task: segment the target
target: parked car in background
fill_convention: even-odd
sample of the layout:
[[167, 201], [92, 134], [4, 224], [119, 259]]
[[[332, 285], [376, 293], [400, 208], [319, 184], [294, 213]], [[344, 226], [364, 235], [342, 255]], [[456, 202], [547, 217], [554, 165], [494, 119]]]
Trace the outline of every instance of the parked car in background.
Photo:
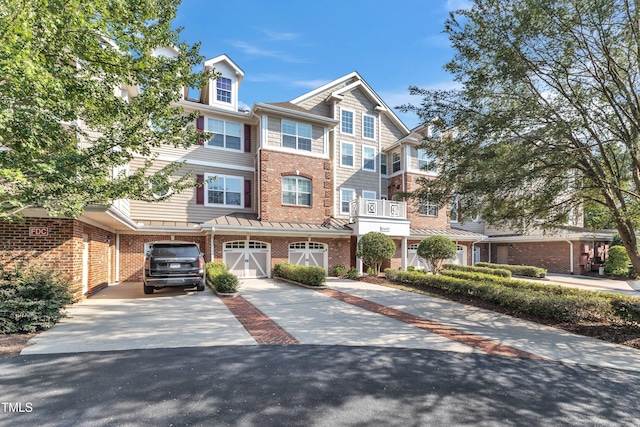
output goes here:
[[157, 289], [165, 287], [195, 287], [199, 292], [205, 289], [204, 258], [198, 247], [194, 242], [180, 241], [159, 241], [151, 243], [145, 257], [144, 274], [144, 294], [151, 294]]

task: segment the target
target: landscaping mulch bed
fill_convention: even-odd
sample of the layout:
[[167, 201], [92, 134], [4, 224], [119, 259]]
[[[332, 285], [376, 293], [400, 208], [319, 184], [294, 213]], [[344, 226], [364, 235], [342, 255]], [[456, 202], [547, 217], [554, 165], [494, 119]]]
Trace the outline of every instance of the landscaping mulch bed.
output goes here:
[[37, 334], [35, 333], [29, 333], [25, 334], [0, 334], [0, 359], [2, 359], [17, 356], [24, 347], [26, 347], [27, 342]]
[[358, 280], [381, 285], [402, 288], [426, 294], [437, 295], [449, 300], [476, 307], [497, 312], [563, 330], [577, 334], [638, 349], [640, 349], [640, 328], [634, 325], [622, 325], [604, 322], [594, 323], [555, 323], [513, 310], [504, 308], [494, 304], [479, 300], [474, 299], [463, 295], [452, 295], [440, 289], [421, 286], [414, 286], [406, 284], [399, 285], [393, 283], [382, 277], [362, 276]]

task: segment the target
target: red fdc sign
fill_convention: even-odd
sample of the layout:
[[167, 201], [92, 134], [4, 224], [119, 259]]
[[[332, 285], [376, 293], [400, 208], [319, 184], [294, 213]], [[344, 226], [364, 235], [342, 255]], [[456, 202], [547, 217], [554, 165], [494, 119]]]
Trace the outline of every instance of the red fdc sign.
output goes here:
[[48, 228], [46, 227], [30, 227], [29, 230], [29, 236], [48, 236]]

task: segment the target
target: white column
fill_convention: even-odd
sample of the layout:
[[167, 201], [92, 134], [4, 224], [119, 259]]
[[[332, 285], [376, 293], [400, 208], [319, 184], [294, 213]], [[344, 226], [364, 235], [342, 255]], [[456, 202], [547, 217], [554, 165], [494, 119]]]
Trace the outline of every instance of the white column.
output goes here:
[[406, 271], [407, 267], [407, 237], [405, 236], [406, 237], [402, 237], [401, 250], [401, 267], [403, 271]]
[[[359, 275], [363, 275], [363, 262], [362, 258], [357, 258], [356, 261], [356, 266]], [[360, 242], [361, 236], [358, 236], [357, 239], [357, 244]], [[356, 244], [356, 249], [357, 247], [357, 245]]]

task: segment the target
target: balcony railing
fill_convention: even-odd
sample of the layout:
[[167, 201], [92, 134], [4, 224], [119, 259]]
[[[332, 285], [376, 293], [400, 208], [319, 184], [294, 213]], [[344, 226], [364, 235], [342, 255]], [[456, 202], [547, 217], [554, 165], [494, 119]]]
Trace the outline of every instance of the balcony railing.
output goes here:
[[383, 218], [406, 219], [406, 202], [402, 202], [376, 199], [366, 199], [360, 197], [350, 202], [350, 219], [354, 220], [359, 217], [372, 217]]

